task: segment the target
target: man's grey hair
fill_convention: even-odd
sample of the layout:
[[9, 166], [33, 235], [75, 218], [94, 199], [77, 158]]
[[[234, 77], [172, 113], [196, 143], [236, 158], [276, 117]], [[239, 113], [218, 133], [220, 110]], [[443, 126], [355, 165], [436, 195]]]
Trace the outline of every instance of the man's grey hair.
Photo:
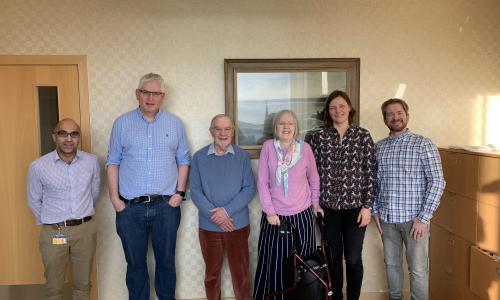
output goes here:
[[210, 128], [211, 130], [215, 128], [215, 122], [220, 118], [228, 118], [230, 120], [231, 124], [231, 125], [234, 129], [234, 122], [232, 118], [231, 117], [224, 114], [217, 114], [212, 118]]
[[149, 73], [144, 75], [139, 79], [138, 89], [142, 89], [147, 82], [157, 82], [160, 84], [160, 88], [163, 93], [167, 92], [166, 91], [166, 87], [164, 81], [164, 80], [161, 75], [154, 73]]

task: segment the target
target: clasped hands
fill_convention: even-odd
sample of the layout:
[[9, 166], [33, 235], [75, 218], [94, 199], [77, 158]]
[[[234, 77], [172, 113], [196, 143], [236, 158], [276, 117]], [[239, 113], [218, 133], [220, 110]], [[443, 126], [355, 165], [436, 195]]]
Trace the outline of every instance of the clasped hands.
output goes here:
[[[278, 215], [276, 214], [266, 214], [266, 216], [267, 220], [270, 225], [280, 225], [280, 219]], [[323, 218], [324, 216], [324, 212], [322, 208], [316, 203], [314, 203], [312, 207], [313, 207], [313, 212], [316, 217], [317, 217], [319, 213]]]
[[229, 216], [226, 211], [223, 207], [217, 207], [209, 211], [213, 213], [210, 219], [210, 220], [217, 225], [225, 232], [229, 232], [234, 231], [234, 228], [233, 221]]

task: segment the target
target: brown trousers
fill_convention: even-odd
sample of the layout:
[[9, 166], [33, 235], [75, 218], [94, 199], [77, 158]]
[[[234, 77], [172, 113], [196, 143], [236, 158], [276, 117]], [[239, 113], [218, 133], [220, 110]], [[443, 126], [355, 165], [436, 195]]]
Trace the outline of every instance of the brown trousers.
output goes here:
[[71, 258], [72, 276], [72, 300], [88, 300], [90, 297], [90, 289], [91, 285], [90, 278], [93, 259], [96, 249], [96, 238], [97, 228], [95, 218], [85, 223], [75, 226], [61, 227], [60, 232], [67, 237], [67, 243], [60, 245], [52, 245], [52, 239], [59, 231], [55, 225], [43, 225], [39, 237], [39, 246], [44, 265], [46, 281], [45, 289], [46, 299], [55, 300], [62, 300], [66, 269], [68, 261]]
[[206, 267], [205, 274], [205, 284], [206, 296], [208, 300], [221, 300], [221, 271], [223, 260], [224, 252], [227, 251], [228, 264], [230, 269], [234, 293], [237, 300], [251, 300], [250, 289], [249, 266], [249, 256], [248, 239], [250, 231], [250, 226], [231, 232], [215, 232], [199, 229], [199, 236], [200, 244]]

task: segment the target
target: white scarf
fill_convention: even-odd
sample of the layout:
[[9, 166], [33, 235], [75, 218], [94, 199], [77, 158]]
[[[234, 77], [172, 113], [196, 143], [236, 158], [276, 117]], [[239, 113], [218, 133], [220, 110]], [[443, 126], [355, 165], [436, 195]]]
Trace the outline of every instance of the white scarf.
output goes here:
[[304, 142], [298, 140], [294, 140], [289, 147], [286, 154], [284, 155], [278, 139], [274, 139], [274, 145], [278, 160], [278, 165], [276, 169], [275, 175], [277, 187], [281, 185], [281, 177], [283, 177], [284, 194], [286, 198], [288, 195], [288, 171], [300, 160], [301, 156], [302, 144]]

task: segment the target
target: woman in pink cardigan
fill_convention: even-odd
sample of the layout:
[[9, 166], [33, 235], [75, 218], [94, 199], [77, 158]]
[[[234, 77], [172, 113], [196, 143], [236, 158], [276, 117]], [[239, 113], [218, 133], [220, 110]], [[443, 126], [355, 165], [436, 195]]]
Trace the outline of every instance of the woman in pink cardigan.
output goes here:
[[[291, 252], [291, 236], [287, 234], [280, 234], [277, 229], [281, 222], [287, 221], [295, 225], [295, 242], [299, 256], [306, 256], [312, 254], [316, 249], [314, 216], [323, 212], [319, 205], [319, 186], [320, 182], [314, 157], [310, 146], [297, 138], [299, 131], [297, 118], [291, 110], [283, 110], [278, 113], [274, 120], [274, 132], [275, 138], [267, 140], [263, 145], [259, 161], [258, 174], [258, 188], [261, 206], [263, 211], [258, 246], [258, 261], [254, 284], [254, 299], [264, 299], [266, 294], [289, 287], [292, 283], [286, 279], [290, 276], [286, 271], [286, 262]], [[280, 295], [273, 299], [286, 299], [286, 295]]]

